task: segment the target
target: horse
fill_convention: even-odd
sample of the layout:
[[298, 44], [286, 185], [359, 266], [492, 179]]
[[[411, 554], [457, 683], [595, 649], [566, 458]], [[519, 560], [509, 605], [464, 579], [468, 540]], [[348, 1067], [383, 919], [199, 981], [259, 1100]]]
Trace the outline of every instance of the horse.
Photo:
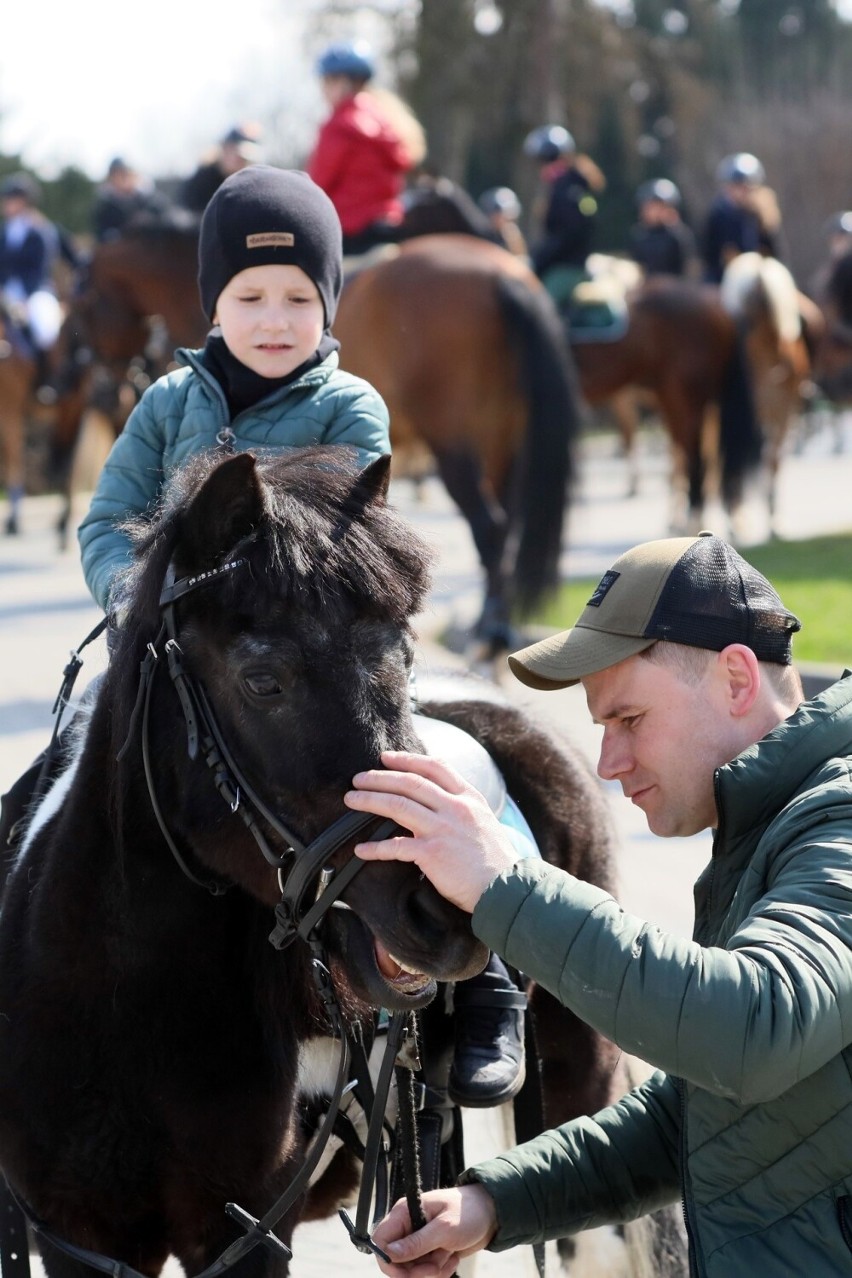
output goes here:
[[764, 441], [763, 462], [770, 537], [776, 537], [777, 483], [785, 446], [801, 415], [804, 388], [809, 384], [811, 361], [809, 345], [803, 321], [800, 295], [792, 274], [781, 261], [756, 252], [737, 254], [726, 267], [720, 286], [722, 303], [745, 334], [746, 349], [752, 375], [757, 413]]
[[720, 493], [729, 516], [734, 522], [742, 503], [746, 480], [758, 468], [762, 443], [744, 348], [734, 319], [725, 309], [715, 288], [674, 277], [649, 278], [626, 293], [626, 324], [618, 336], [595, 339], [589, 333], [568, 332], [583, 399], [592, 406], [608, 403], [614, 396], [630, 387], [652, 395], [672, 447], [673, 463], [671, 532], [696, 531], [703, 525], [704, 506], [709, 494], [709, 465], [718, 449]]
[[[239, 1258], [241, 1274], [286, 1276], [294, 1227], [350, 1198], [359, 1170], [350, 1139], [341, 1144], [319, 1182], [308, 1188], [303, 1169], [318, 1167], [312, 1115], [329, 1137], [327, 1085], [341, 1102], [348, 1040], [360, 1074], [383, 1007], [403, 1018], [445, 1007], [435, 987], [476, 973], [486, 959], [465, 915], [438, 896], [413, 866], [357, 862], [352, 843], [387, 832], [344, 810], [343, 795], [356, 771], [378, 765], [383, 748], [425, 748], [429, 730], [463, 728], [491, 751], [548, 860], [602, 886], [611, 887], [613, 837], [601, 789], [575, 749], [494, 696], [423, 688], [419, 716], [411, 713], [412, 619], [428, 590], [429, 550], [388, 502], [389, 458], [360, 471], [347, 450], [315, 447], [261, 460], [250, 454], [197, 457], [174, 476], [157, 518], [136, 526], [136, 560], [127, 583], [129, 609], [105, 675], [71, 725], [64, 770], [37, 808], [5, 874], [0, 924], [0, 1165], [17, 1203], [34, 1225], [48, 1278], [82, 1278], [90, 1266], [153, 1278], [173, 1253], [189, 1274], [221, 1275]], [[530, 991], [531, 1045], [537, 1042], [545, 1120], [553, 1123], [594, 1110], [611, 1100], [619, 1052], [537, 986]]]
[[32, 401], [36, 363], [33, 356], [24, 345], [13, 324], [5, 314], [0, 313], [0, 452], [2, 456], [2, 471], [9, 507], [4, 526], [6, 534], [15, 535], [20, 531], [20, 509], [25, 487], [25, 447], [28, 416]]
[[209, 325], [201, 309], [196, 285], [198, 229], [195, 220], [146, 217], [134, 220], [121, 235], [96, 245], [62, 326], [55, 355], [63, 387], [57, 403], [54, 436], [55, 469], [59, 475], [64, 501], [58, 524], [60, 546], [65, 549], [71, 520], [75, 485], [74, 461], [86, 415], [95, 412], [113, 438], [119, 433], [140, 393], [167, 368], [175, 346], [202, 346]]
[[557, 314], [547, 292], [527, 266], [505, 249], [469, 235], [435, 234], [405, 241], [397, 254], [353, 274], [345, 285], [333, 331], [341, 343], [341, 366], [376, 385], [389, 407], [394, 454], [401, 456], [414, 444], [427, 444], [446, 488], [469, 525], [485, 576], [484, 603], [474, 631], [491, 655], [512, 643], [512, 616], [530, 612], [558, 581], [563, 522], [569, 497], [580, 418], [576, 386]]
[[814, 344], [813, 357], [813, 378], [820, 391], [835, 405], [848, 406], [852, 401], [852, 251], [846, 251], [830, 263], [825, 272], [826, 280], [816, 300], [825, 323]]
[[[562, 530], [580, 409], [564, 341], [553, 307], [535, 276], [517, 257], [483, 239], [446, 233], [411, 238], [386, 257], [348, 275], [333, 331], [341, 343], [341, 366], [373, 383], [389, 404], [392, 446], [400, 463], [415, 450], [432, 454], [443, 482], [469, 524], [485, 575], [484, 601], [474, 632], [489, 656], [513, 644], [512, 614], [529, 612], [557, 582]], [[161, 314], [170, 336], [186, 344], [203, 343], [196, 279], [196, 240], [191, 233], [167, 228], [138, 228], [94, 251], [87, 289], [77, 308], [77, 321], [98, 362], [111, 361], [119, 370], [143, 345], [148, 315]]]

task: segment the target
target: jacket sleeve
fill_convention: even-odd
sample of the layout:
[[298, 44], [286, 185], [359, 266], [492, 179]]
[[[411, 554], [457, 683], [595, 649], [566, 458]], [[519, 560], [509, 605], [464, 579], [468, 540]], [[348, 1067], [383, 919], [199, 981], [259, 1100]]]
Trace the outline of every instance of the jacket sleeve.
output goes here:
[[86, 583], [99, 606], [108, 612], [118, 575], [130, 565], [132, 554], [130, 538], [117, 525], [130, 516], [143, 514], [153, 506], [161, 489], [163, 476], [164, 432], [156, 410], [155, 386], [143, 395], [114, 444], [101, 473], [89, 510], [78, 530], [82, 566]]
[[590, 1228], [632, 1220], [676, 1200], [681, 1189], [678, 1167], [679, 1101], [673, 1081], [658, 1073], [613, 1105], [593, 1116], [576, 1119], [463, 1173], [459, 1183], [480, 1182], [495, 1200], [499, 1228], [489, 1248], [498, 1252], [518, 1245], [556, 1238]]
[[316, 147], [308, 162], [307, 169], [309, 175], [328, 195], [332, 197], [339, 181], [339, 176], [346, 164], [348, 144], [345, 132], [330, 121], [319, 132]]
[[495, 880], [478, 903], [472, 920], [476, 934], [511, 963], [541, 983], [567, 1007], [626, 1051], [715, 1094], [749, 1105], [772, 1099], [834, 1058], [852, 1039], [852, 832], [847, 804], [838, 804], [834, 820], [824, 812], [822, 822], [775, 853], [772, 883], [723, 948], [702, 945], [665, 932], [622, 910], [606, 892], [552, 867], [527, 861]]

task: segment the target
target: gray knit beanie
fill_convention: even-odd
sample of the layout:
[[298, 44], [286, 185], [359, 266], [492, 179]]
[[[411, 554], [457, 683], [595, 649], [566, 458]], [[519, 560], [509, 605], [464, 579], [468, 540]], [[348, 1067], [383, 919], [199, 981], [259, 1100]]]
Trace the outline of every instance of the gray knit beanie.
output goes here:
[[324, 306], [326, 330], [333, 322], [342, 286], [342, 234], [339, 218], [328, 196], [305, 172], [252, 164], [227, 178], [213, 195], [203, 214], [200, 231], [198, 282], [202, 308], [212, 322], [218, 297], [233, 276], [250, 267], [270, 264], [293, 265], [302, 269], [316, 285]]

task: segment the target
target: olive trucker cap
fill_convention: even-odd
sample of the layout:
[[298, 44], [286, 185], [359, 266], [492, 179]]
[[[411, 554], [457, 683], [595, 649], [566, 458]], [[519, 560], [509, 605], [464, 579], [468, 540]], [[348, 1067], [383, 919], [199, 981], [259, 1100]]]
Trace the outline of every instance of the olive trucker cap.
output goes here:
[[672, 538], [647, 542], [623, 554], [603, 576], [574, 627], [509, 655], [509, 665], [516, 677], [529, 686], [545, 690], [566, 687], [638, 653], [660, 639], [719, 652], [733, 642], [749, 646], [759, 660], [781, 664], [791, 663], [791, 636], [802, 627], [797, 617], [786, 609], [770, 582], [723, 540], [708, 532], [694, 537]]

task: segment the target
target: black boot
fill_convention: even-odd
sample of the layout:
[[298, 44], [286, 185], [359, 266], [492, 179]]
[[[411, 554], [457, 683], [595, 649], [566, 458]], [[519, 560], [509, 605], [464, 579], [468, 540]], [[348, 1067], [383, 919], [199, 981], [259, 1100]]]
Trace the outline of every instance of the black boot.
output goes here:
[[34, 395], [38, 403], [43, 406], [51, 406], [56, 403], [58, 396], [50, 352], [40, 348], [35, 348], [35, 355]]
[[493, 952], [485, 969], [480, 975], [456, 984], [454, 994], [455, 1022], [455, 1048], [448, 1089], [450, 1097], [457, 1105], [473, 1108], [495, 1106], [511, 1099], [521, 1090], [525, 1077], [524, 1040], [524, 1014], [527, 1004], [526, 996], [515, 984], [502, 960]]

